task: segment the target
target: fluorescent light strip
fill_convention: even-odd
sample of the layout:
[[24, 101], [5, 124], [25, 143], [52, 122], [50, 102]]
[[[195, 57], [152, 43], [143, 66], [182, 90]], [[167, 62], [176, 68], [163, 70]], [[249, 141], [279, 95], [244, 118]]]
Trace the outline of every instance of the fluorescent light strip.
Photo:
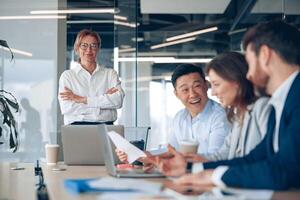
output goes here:
[[172, 57], [125, 57], [121, 58], [117, 58], [119, 62], [155, 62], [167, 60], [173, 60], [176, 58]]
[[211, 58], [202, 58], [200, 59], [178, 59], [164, 60], [154, 61], [154, 63], [207, 63], [211, 61], [213, 59]]
[[193, 36], [205, 33], [214, 31], [218, 30], [218, 27], [212, 27], [210, 28], [203, 29], [196, 31], [195, 31], [188, 33], [184, 34], [171, 37], [166, 39], [166, 41], [169, 41], [167, 42], [179, 39]]
[[40, 10], [30, 11], [30, 14], [81, 14], [98, 13], [108, 13], [113, 14], [117, 12], [117, 10], [113, 8], [103, 8], [101, 9], [74, 9], [56, 10]]
[[116, 20], [112, 21], [114, 20], [69, 20], [68, 19], [67, 24], [84, 24], [93, 23], [97, 24], [97, 23], [101, 24], [104, 23], [102, 24], [109, 23], [113, 23], [117, 25], [127, 26], [128, 27], [135, 28], [136, 26], [136, 24], [132, 23], [125, 22], [121, 22]]
[[128, 18], [124, 16], [116, 15], [114, 15], [114, 19], [126, 21]]
[[98, 24], [114, 23], [114, 21], [112, 20], [67, 20], [67, 24], [88, 24], [92, 23], [96, 24], [100, 23]]
[[63, 15], [40, 15], [38, 16], [0, 16], [0, 20], [16, 20], [31, 19], [64, 19], [67, 17]]
[[134, 52], [136, 51], [136, 48], [127, 48], [125, 49], [119, 49], [119, 53], [123, 53]]
[[[114, 69], [117, 73], [118, 72], [119, 75], [119, 71], [118, 68], [119, 70], [118, 64], [119, 64], [117, 59], [115, 59], [113, 60], [114, 64]], [[119, 56], [119, 48], [118, 47], [114, 47], [114, 58], [118, 58]]]
[[195, 37], [190, 37], [192, 38], [181, 39], [183, 40], [178, 40], [170, 42], [168, 42], [156, 45], [151, 46], [150, 49], [155, 49], [167, 46], [175, 45], [176, 44], [183, 43], [195, 40], [197, 38]]
[[[34, 56], [33, 55], [32, 53], [20, 50], [12, 48], [11, 47], [11, 51], [14, 53], [24, 55], [30, 57]], [[3, 47], [4, 50], [8, 51], [10, 50], [6, 47]]]
[[133, 23], [123, 22], [115, 20], [114, 23], [114, 24], [126, 26], [133, 28], [137, 27], [135, 26], [137, 25]]

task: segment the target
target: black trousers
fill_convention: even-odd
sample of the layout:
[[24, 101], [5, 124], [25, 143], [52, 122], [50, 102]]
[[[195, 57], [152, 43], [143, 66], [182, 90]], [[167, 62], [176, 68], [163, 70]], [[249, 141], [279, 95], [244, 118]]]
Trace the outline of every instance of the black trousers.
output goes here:
[[81, 121], [77, 121], [70, 124], [73, 125], [99, 125], [100, 124], [113, 125], [113, 122], [112, 121], [104, 122], [91, 122]]

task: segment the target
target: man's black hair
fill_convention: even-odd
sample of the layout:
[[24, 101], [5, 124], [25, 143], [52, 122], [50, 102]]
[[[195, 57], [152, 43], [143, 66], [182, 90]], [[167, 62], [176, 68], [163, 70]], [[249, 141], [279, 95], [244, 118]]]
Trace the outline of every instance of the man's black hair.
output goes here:
[[286, 63], [294, 65], [300, 65], [300, 33], [299, 29], [285, 22], [281, 21], [274, 21], [266, 23], [261, 23], [248, 30], [243, 39], [243, 49], [246, 50], [247, 46], [251, 45], [252, 50], [258, 55], [262, 45], [265, 45], [274, 50]]
[[186, 75], [192, 73], [199, 73], [200, 77], [205, 81], [205, 75], [201, 67], [199, 67], [194, 64], [182, 64], [178, 66], [177, 66], [174, 71], [172, 75], [172, 76], [171, 80], [174, 88], [176, 87], [176, 80], [180, 77], [184, 75]]

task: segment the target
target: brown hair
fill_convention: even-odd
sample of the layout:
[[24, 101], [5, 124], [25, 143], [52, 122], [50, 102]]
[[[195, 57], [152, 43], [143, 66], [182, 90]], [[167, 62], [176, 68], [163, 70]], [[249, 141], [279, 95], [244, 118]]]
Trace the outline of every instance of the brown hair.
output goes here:
[[235, 113], [236, 108], [238, 118], [242, 120], [247, 106], [252, 103], [256, 100], [256, 98], [253, 85], [250, 81], [246, 79], [246, 75], [248, 70], [248, 65], [243, 55], [239, 53], [235, 52], [227, 52], [218, 55], [210, 62], [206, 66], [205, 70], [208, 75], [209, 70], [213, 70], [216, 74], [226, 80], [236, 82], [239, 86], [239, 90], [237, 95], [235, 98], [235, 106], [230, 107], [226, 109], [227, 117], [230, 122], [234, 121]]
[[[82, 40], [85, 36], [90, 36], [94, 37], [97, 41], [99, 48], [101, 47], [101, 39], [98, 33], [94, 31], [86, 29], [84, 29], [80, 31], [77, 35], [74, 45], [74, 50], [77, 55], [78, 50]], [[80, 63], [80, 59], [79, 57], [79, 61]]]
[[300, 32], [298, 28], [287, 23], [283, 21], [272, 21], [270, 22], [257, 24], [257, 25], [249, 29], [244, 36], [243, 41], [243, 49], [246, 50], [247, 46], [251, 43], [251, 49], [258, 55], [262, 45], [265, 45], [277, 52], [280, 56], [282, 60], [291, 65], [295, 65], [300, 66], [300, 48], [299, 50], [300, 42]]

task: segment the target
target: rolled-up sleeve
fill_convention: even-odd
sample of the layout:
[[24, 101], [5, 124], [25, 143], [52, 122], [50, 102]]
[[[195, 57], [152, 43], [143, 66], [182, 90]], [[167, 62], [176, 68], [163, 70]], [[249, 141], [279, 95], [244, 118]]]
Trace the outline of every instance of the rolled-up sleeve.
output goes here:
[[66, 87], [73, 91], [73, 87], [70, 78], [67, 73], [69, 72], [65, 71], [61, 76], [59, 82], [59, 89], [58, 98], [60, 105], [61, 113], [64, 115], [83, 115], [91, 113], [91, 111], [86, 104], [80, 103], [76, 103], [72, 101], [62, 100], [62, 99], [59, 94], [65, 90], [64, 88]]

